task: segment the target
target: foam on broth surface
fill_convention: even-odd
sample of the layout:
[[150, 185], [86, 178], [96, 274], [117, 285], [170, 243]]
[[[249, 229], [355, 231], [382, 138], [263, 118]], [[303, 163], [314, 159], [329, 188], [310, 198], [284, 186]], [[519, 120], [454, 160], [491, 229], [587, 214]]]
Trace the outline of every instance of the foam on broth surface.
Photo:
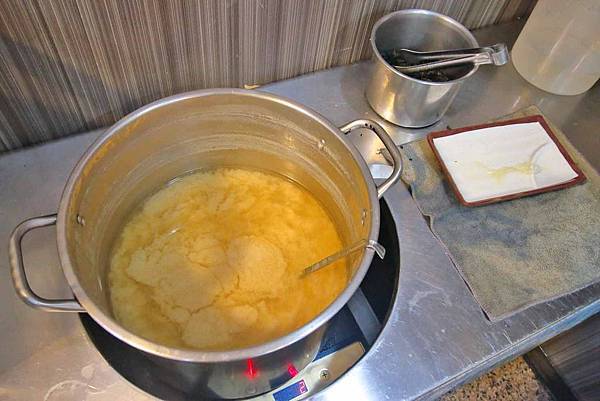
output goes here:
[[281, 177], [256, 171], [236, 169], [217, 169], [188, 175], [155, 193], [127, 220], [113, 251], [109, 275], [111, 302], [116, 319], [129, 330], [152, 341], [170, 346], [208, 350], [225, 350], [257, 345], [284, 335], [308, 322], [329, 305], [345, 287], [347, 280], [346, 261], [339, 261], [304, 278], [300, 278], [301, 269], [342, 248], [341, 242], [333, 222], [318, 201], [305, 189]]

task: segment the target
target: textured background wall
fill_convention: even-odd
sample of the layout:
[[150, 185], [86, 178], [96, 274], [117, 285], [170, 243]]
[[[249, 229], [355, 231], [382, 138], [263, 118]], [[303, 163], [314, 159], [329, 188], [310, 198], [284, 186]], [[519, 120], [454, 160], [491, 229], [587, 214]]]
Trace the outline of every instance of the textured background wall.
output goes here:
[[403, 8], [423, 8], [443, 12], [473, 29], [529, 14], [537, 0], [423, 0], [403, 1], [381, 0], [360, 1], [340, 0], [315, 1], [271, 0], [176, 1], [160, 0], [0, 0], [0, 152], [110, 124], [125, 114], [153, 100], [179, 92], [208, 87], [238, 87], [247, 84], [260, 84], [355, 61], [369, 57], [368, 36], [375, 21], [386, 13]]

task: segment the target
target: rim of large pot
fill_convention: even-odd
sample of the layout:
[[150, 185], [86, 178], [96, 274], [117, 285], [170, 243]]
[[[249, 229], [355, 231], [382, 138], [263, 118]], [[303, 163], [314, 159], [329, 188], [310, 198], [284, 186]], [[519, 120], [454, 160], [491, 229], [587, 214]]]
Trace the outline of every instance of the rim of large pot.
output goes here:
[[124, 328], [111, 316], [103, 311], [90, 299], [81, 286], [73, 268], [68, 250], [66, 237], [67, 215], [74, 185], [88, 162], [107, 141], [129, 123], [158, 108], [191, 98], [220, 95], [235, 95], [256, 97], [270, 101], [274, 101], [291, 108], [315, 120], [337, 134], [344, 146], [358, 164], [365, 179], [371, 206], [371, 228], [368, 239], [377, 240], [380, 223], [380, 210], [376, 187], [366, 163], [356, 148], [346, 140], [338, 127], [316, 112], [292, 100], [265, 92], [241, 89], [205, 89], [178, 94], [155, 101], [125, 116], [111, 127], [90, 146], [79, 160], [69, 176], [60, 201], [57, 220], [57, 243], [59, 258], [64, 274], [75, 296], [85, 310], [100, 326], [119, 339], [147, 353], [173, 360], [192, 362], [214, 363], [246, 360], [278, 351], [306, 337], [322, 326], [331, 318], [347, 303], [362, 281], [372, 261], [374, 250], [366, 248], [359, 266], [345, 288], [332, 303], [313, 319], [301, 327], [286, 335], [262, 344], [244, 348], [220, 351], [207, 351], [169, 347], [146, 339]]

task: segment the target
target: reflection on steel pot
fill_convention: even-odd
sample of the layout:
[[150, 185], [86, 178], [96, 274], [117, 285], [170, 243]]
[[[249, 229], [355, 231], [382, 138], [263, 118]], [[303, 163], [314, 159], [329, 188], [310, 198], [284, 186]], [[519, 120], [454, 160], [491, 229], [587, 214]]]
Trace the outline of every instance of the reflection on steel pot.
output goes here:
[[[107, 331], [130, 345], [148, 354], [150, 361], [162, 361], [185, 374], [189, 381], [180, 385], [197, 393], [199, 398], [241, 398], [269, 391], [289, 378], [288, 367], [292, 363], [299, 371], [315, 357], [327, 321], [344, 306], [360, 284], [373, 258], [373, 249], [366, 248], [349, 256], [349, 280], [345, 289], [321, 314], [293, 332], [270, 342], [247, 348], [220, 352], [173, 348], [154, 343], [128, 331], [113, 318], [109, 303], [107, 277], [110, 249], [128, 214], [144, 199], [171, 179], [194, 170], [238, 166], [281, 174], [305, 187], [322, 202], [336, 223], [343, 242], [349, 244], [361, 238], [376, 242], [380, 224], [379, 197], [400, 177], [401, 163], [397, 148], [379, 125], [367, 120], [357, 120], [339, 129], [314, 112], [294, 102], [267, 93], [230, 89], [190, 92], [157, 101], [127, 116], [104, 133], [86, 152], [71, 173], [62, 196], [57, 215], [34, 218], [21, 223], [14, 231], [9, 244], [11, 271], [18, 295], [31, 306], [51, 311], [86, 312]], [[62, 269], [76, 299], [68, 300], [47, 300], [36, 295], [29, 286], [25, 277], [21, 249], [21, 239], [29, 230], [57, 223], [57, 242]], [[343, 137], [355, 128], [370, 128], [382, 140], [394, 161], [394, 170], [390, 177], [377, 188], [360, 153]]]
[[382, 55], [397, 49], [403, 48], [420, 51], [427, 51], [479, 47], [477, 41], [466, 28], [454, 20], [441, 14], [424, 10], [402, 10], [383, 17], [374, 25], [370, 39], [373, 55], [370, 78], [366, 90], [366, 97], [371, 106], [381, 117], [400, 126], [417, 128], [427, 126], [439, 121], [447, 110], [465, 80], [476, 72], [478, 66], [466, 65], [444, 69], [444, 73], [450, 80], [443, 82], [433, 82], [420, 80], [400, 72], [389, 64]]

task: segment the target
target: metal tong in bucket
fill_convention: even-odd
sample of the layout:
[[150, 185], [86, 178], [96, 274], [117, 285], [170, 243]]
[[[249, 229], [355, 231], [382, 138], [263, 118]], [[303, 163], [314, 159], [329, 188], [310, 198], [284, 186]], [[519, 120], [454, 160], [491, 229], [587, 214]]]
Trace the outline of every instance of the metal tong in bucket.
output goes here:
[[466, 64], [480, 65], [484, 64], [503, 65], [507, 63], [509, 59], [509, 53], [505, 43], [499, 43], [494, 45], [485, 47], [448, 50], [440, 51], [422, 52], [406, 49], [398, 49], [394, 51], [396, 57], [404, 61], [407, 65], [393, 65], [398, 71], [408, 74]]

